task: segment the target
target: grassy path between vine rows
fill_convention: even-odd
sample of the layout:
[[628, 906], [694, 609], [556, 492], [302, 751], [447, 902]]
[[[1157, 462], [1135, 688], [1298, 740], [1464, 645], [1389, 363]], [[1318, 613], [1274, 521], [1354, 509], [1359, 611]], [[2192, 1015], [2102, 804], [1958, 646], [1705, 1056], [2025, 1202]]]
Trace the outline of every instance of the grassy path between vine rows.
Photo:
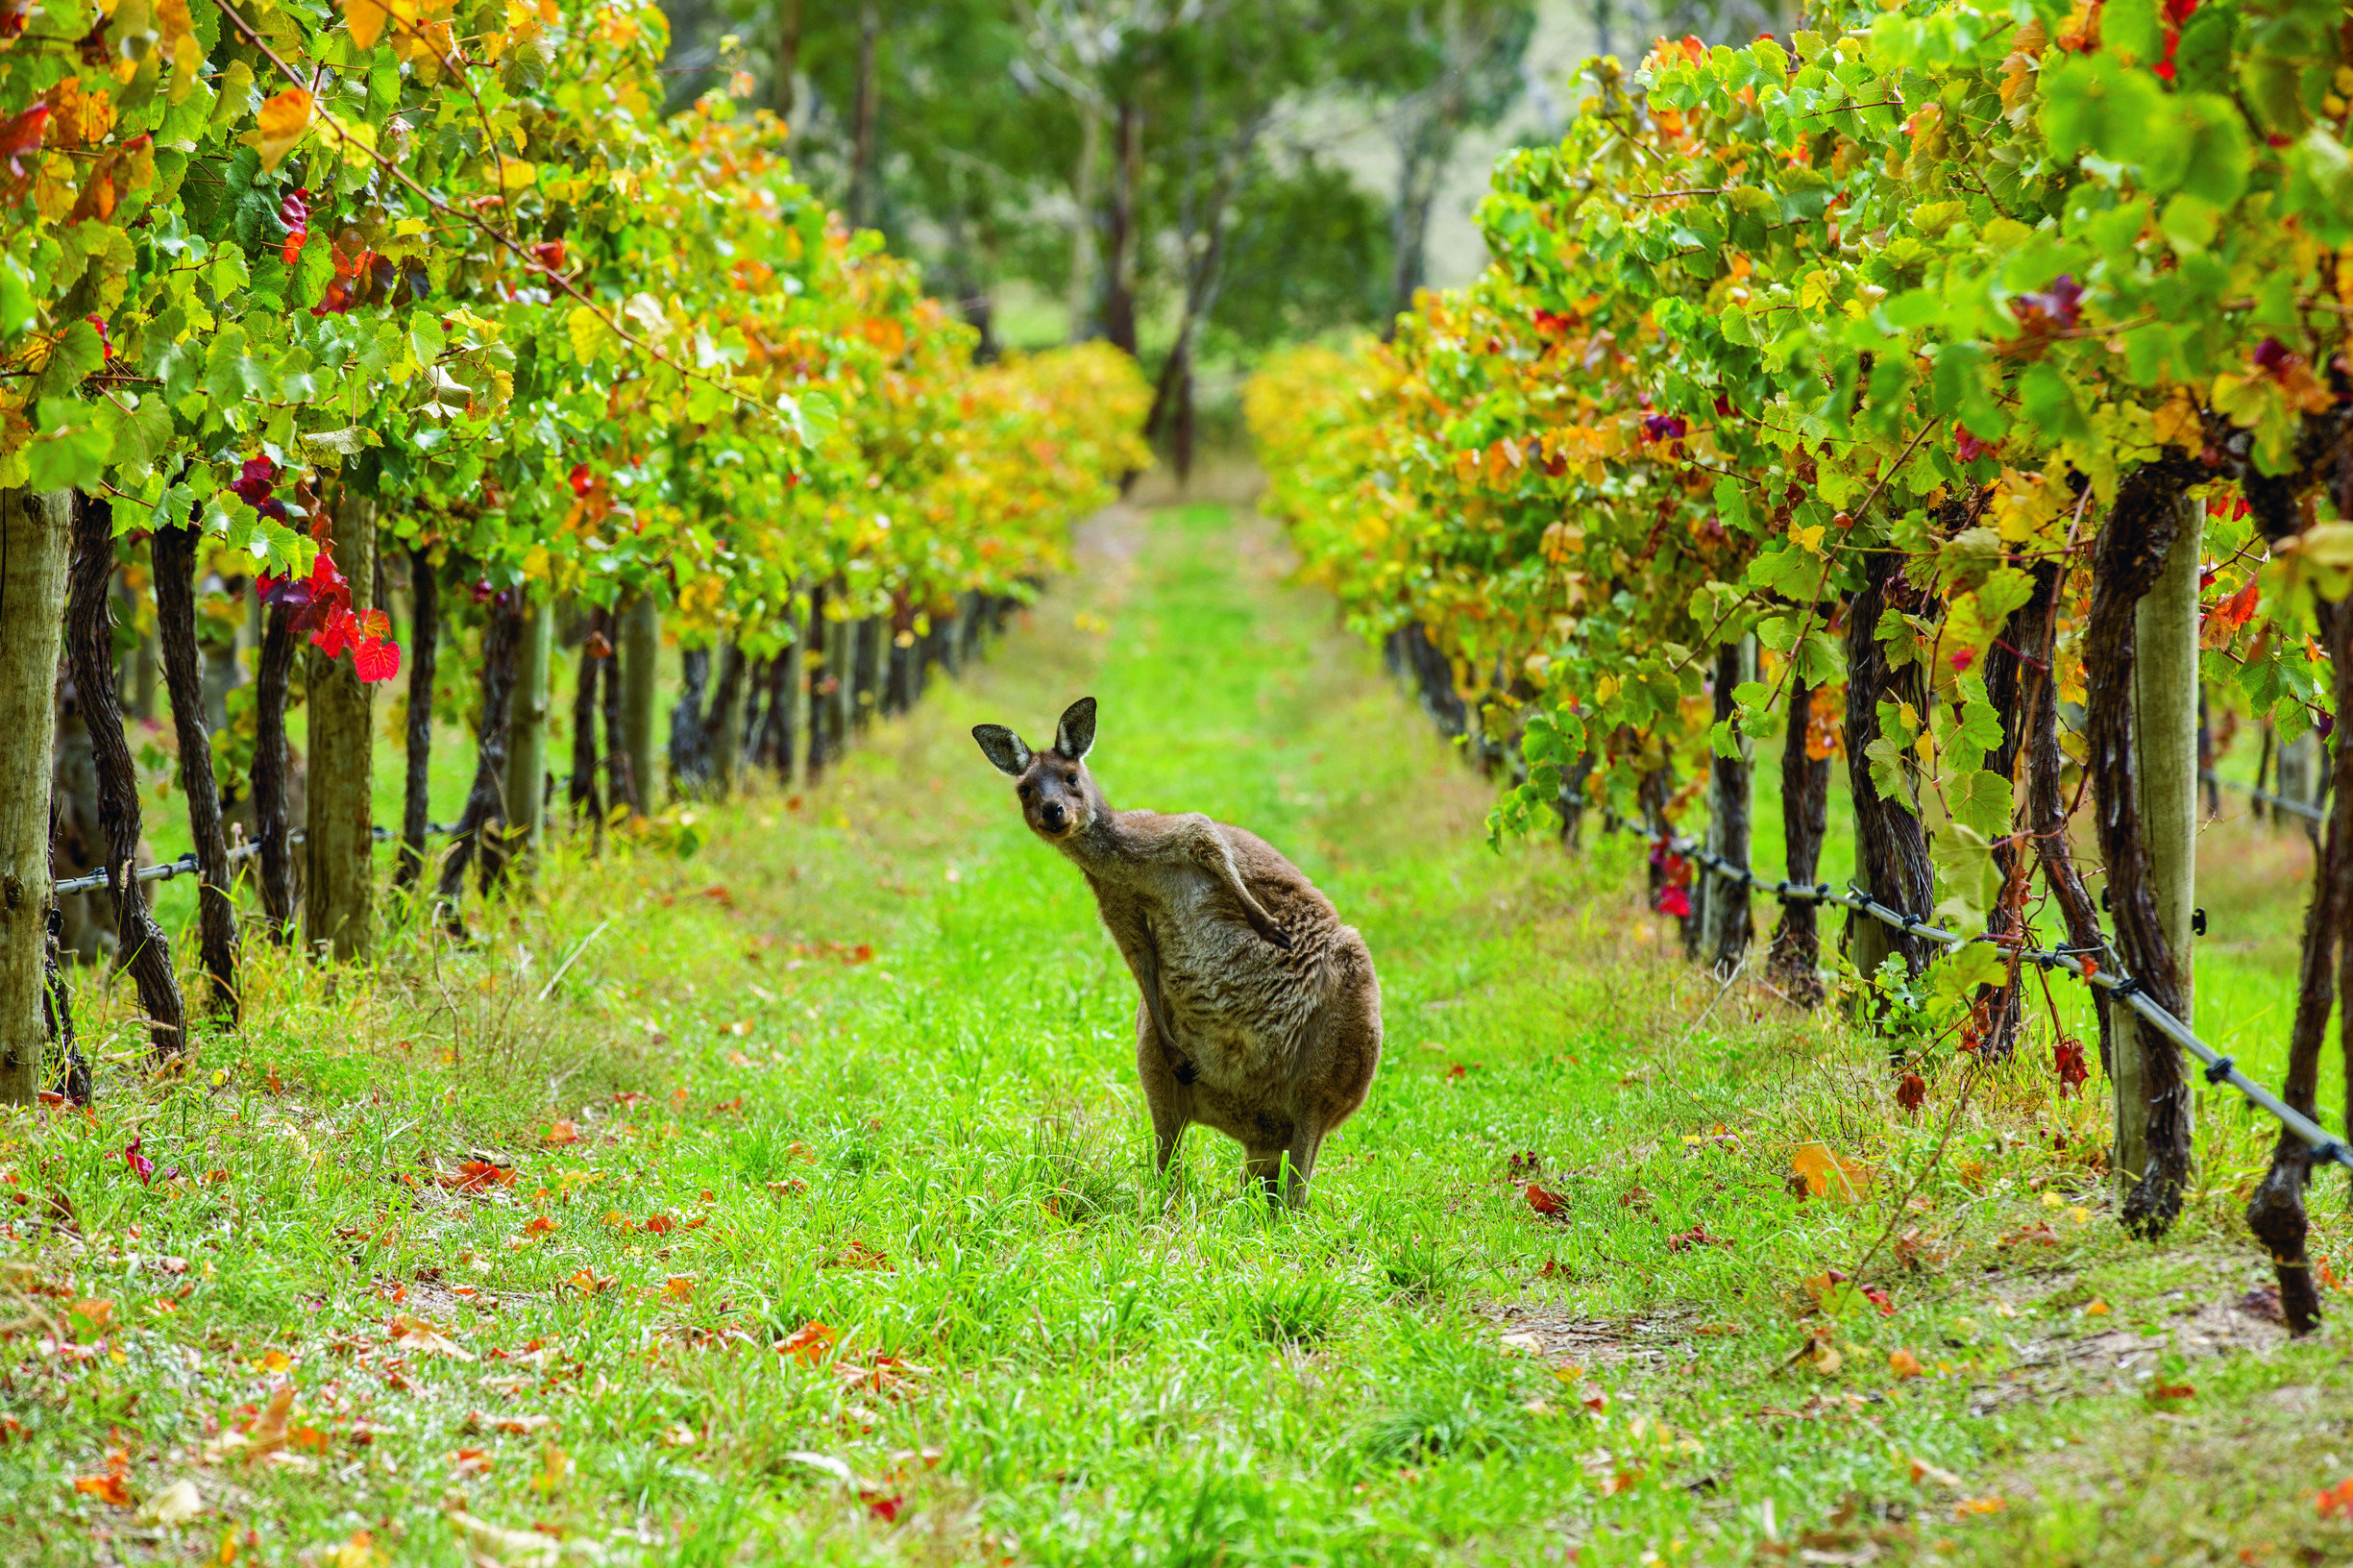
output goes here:
[[[2292, 1346], [2243, 1299], [2266, 1279], [2233, 1223], [2262, 1129], [2211, 1105], [2202, 1189], [2162, 1248], [2126, 1242], [2106, 1213], [2096, 1100], [2055, 1099], [2047, 1058], [1980, 1078], [1940, 1059], [1922, 1113], [1900, 1112], [1883, 1049], [1744, 985], [1717, 997], [1639, 906], [1639, 844], [1483, 847], [1485, 795], [1244, 514], [1200, 505], [1099, 520], [1067, 580], [962, 682], [944, 684], [802, 801], [768, 795], [707, 814], [710, 843], [691, 860], [623, 844], [593, 865], [558, 849], [532, 901], [476, 915], [472, 946], [401, 933], [377, 969], [331, 974], [258, 957], [242, 1038], [208, 1040], [186, 1084], [142, 1083], [119, 994], [81, 997], [107, 1060], [96, 1115], [17, 1114], [0, 1123], [7, 1269], [0, 1285], [0, 1556], [14, 1562], [523, 1563], [2304, 1563], [2353, 1558], [2353, 1525], [2315, 1507], [2353, 1463], [2343, 1328]], [[1369, 1104], [1327, 1147], [1310, 1210], [1276, 1215], [1238, 1192], [1234, 1148], [1196, 1129], [1180, 1197], [1156, 1196], [1132, 1066], [1133, 992], [1075, 871], [1029, 838], [965, 730], [985, 718], [1043, 737], [1064, 702], [1089, 691], [1103, 703], [1096, 769], [1115, 803], [1211, 811], [1282, 845], [1364, 931], [1383, 976], [1388, 1052]], [[1792, 1151], [1819, 1139], [1845, 1160], [1860, 1199], [1792, 1195]], [[2333, 1188], [2315, 1202], [2325, 1256], [2346, 1234]], [[158, 1171], [145, 1185], [122, 1154], [135, 1133]]]

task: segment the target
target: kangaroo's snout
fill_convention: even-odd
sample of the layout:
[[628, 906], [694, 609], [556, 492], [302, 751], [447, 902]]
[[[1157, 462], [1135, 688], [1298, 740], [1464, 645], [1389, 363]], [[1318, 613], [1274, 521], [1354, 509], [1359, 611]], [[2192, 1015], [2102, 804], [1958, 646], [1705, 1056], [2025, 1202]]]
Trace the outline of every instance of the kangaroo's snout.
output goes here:
[[1042, 804], [1039, 810], [1042, 824], [1048, 833], [1060, 833], [1067, 823], [1070, 815], [1061, 800], [1047, 800]]

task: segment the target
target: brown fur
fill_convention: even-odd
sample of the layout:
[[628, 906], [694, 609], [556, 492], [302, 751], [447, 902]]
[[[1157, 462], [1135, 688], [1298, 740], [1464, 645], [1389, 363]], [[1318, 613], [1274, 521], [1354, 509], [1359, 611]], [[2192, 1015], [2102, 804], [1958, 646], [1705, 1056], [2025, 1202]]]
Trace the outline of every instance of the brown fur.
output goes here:
[[1379, 986], [1364, 942], [1308, 878], [1261, 838], [1201, 815], [1113, 810], [1083, 761], [1094, 739], [1094, 699], [1083, 698], [1063, 715], [1053, 749], [1037, 753], [1002, 726], [979, 725], [973, 733], [992, 762], [1014, 778], [1029, 827], [1080, 867], [1096, 897], [1100, 916], [1139, 983], [1138, 1067], [1155, 1131], [1157, 1168], [1164, 1175], [1186, 1128], [1197, 1120], [1242, 1143], [1249, 1172], [1293, 1207], [1303, 1205], [1322, 1139], [1363, 1104], [1381, 1054]]

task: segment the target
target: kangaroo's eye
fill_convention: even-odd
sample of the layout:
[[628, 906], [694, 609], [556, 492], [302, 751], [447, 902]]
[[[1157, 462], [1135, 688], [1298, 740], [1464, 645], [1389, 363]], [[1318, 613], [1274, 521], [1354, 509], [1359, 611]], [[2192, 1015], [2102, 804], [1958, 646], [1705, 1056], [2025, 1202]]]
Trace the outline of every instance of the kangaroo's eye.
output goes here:
[[1025, 783], [1018, 786], [1017, 792], [1017, 797], [1023, 800], [1029, 800], [1035, 793], [1033, 786]]
[[1065, 781], [1067, 785], [1075, 787], [1078, 783], [1078, 776], [1075, 772], [1065, 775]]

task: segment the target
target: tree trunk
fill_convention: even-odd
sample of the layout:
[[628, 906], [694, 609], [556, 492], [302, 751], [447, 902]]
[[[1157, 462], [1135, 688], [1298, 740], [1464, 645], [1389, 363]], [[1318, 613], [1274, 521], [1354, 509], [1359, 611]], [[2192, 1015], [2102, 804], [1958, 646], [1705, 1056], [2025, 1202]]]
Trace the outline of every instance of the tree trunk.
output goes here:
[[[1850, 604], [1848, 630], [1849, 679], [1846, 721], [1850, 787], [1856, 825], [1858, 880], [1876, 901], [1913, 919], [1925, 920], [1931, 914], [1933, 878], [1923, 823], [1907, 802], [1882, 798], [1871, 773], [1866, 748], [1879, 738], [1877, 708], [1879, 701], [1907, 702], [1924, 718], [1927, 710], [1922, 669], [1916, 664], [1892, 672], [1875, 633], [1878, 620], [1900, 589], [1902, 555], [1881, 549], [1867, 556], [1864, 586]], [[1855, 968], [1867, 982], [1875, 981], [1879, 964], [1889, 955], [1900, 956], [1915, 976], [1924, 968], [1928, 957], [1924, 942], [1858, 913], [1851, 920], [1851, 949]]]
[[427, 860], [427, 842], [429, 829], [429, 772], [432, 727], [432, 697], [436, 674], [439, 626], [438, 578], [427, 549], [421, 544], [410, 548], [411, 643], [406, 692], [404, 785], [403, 832], [395, 886], [413, 887], [420, 881]]
[[2266, 816], [2267, 804], [2260, 794], [2271, 789], [2270, 778], [2274, 752], [2275, 729], [2267, 716], [2262, 723], [2262, 734], [2257, 773], [2254, 786], [2257, 793], [2250, 800], [2250, 813], [2259, 821]]
[[259, 886], [266, 929], [271, 941], [283, 946], [294, 940], [296, 910], [294, 852], [291, 840], [290, 783], [286, 720], [297, 643], [289, 606], [278, 605], [268, 610], [256, 671], [257, 745], [251, 778], [260, 870]]
[[706, 794], [710, 775], [710, 745], [703, 713], [704, 691], [708, 680], [711, 658], [707, 646], [681, 650], [681, 694], [673, 710], [669, 745], [671, 785], [673, 799]]
[[[1789, 718], [1780, 765], [1785, 876], [1791, 882], [1811, 885], [1819, 880], [1820, 854], [1826, 828], [1830, 762], [1827, 755], [1815, 759], [1808, 752], [1809, 722], [1816, 689], [1792, 678]], [[1793, 1002], [1807, 1009], [1819, 1005], [1825, 992], [1820, 976], [1819, 906], [1809, 901], [1790, 900], [1783, 905], [1768, 957], [1768, 974]]]
[[572, 718], [572, 762], [567, 794], [576, 821], [585, 819], [600, 835], [604, 815], [598, 780], [597, 723], [600, 710], [598, 697], [600, 677], [609, 665], [609, 646], [606, 635], [607, 613], [600, 607], [590, 611], [588, 628], [580, 650]]
[[852, 230], [871, 227], [875, 221], [880, 91], [878, 56], [881, 29], [880, 10], [874, 0], [864, 0], [859, 11], [859, 37], [854, 107], [852, 161], [847, 218]]
[[795, 106], [795, 81], [802, 39], [802, 0], [778, 0], [777, 13], [778, 31], [772, 64], [772, 107], [777, 118], [789, 125]]
[[[2341, 966], [2353, 966], [2353, 943], [2341, 946], [2345, 920], [2353, 908], [2353, 747], [2339, 747], [2335, 796], [2308, 906], [2283, 1097], [2292, 1108], [2316, 1119], [2319, 1066], [2328, 1023], [2340, 990], [2353, 985], [2353, 972], [2341, 972]], [[2307, 1250], [2308, 1224], [2304, 1196], [2312, 1170], [2311, 1149], [2286, 1127], [2280, 1129], [2268, 1171], [2245, 1207], [2249, 1229], [2272, 1255], [2283, 1312], [2292, 1333], [2310, 1333], [2321, 1320], [2320, 1303]], [[2341, 604], [2327, 621], [2338, 714], [2353, 714], [2353, 615]], [[2343, 1041], [2349, 1061], [2353, 1061], [2353, 1032]]]
[[[2180, 836], [2194, 830], [2194, 723], [2176, 724], [2174, 712], [2194, 712], [2195, 638], [2195, 543], [2185, 544], [2183, 560], [2171, 559], [2185, 532], [2179, 493], [2203, 472], [2192, 461], [2163, 459], [2145, 465], [2124, 480], [2097, 542], [2091, 609], [2085, 632], [2088, 765], [2119, 961], [2156, 1006], [2187, 1022], [2188, 877]], [[2120, 1215], [2128, 1230], [2148, 1239], [2164, 1234], [2178, 1213], [2190, 1172], [2192, 1098], [2178, 1045], [2122, 1017], [2112, 1040], [2118, 1115], [2115, 1170], [2130, 1184]], [[2137, 679], [2141, 601], [2154, 590], [2158, 598], [2148, 614], [2152, 657], [2164, 661], [2146, 683]], [[2186, 620], [2192, 683], [2175, 692], [2163, 684], [2179, 680], [2182, 620]], [[2148, 797], [2164, 814], [2150, 821], [2140, 781], [2145, 772], [2160, 794]], [[2184, 816], [2176, 803], [2186, 772], [2188, 811]], [[2144, 718], [2139, 693], [2145, 684], [2150, 703]], [[2169, 923], [2178, 910], [2180, 946]]]
[[551, 704], [550, 680], [554, 619], [552, 602], [541, 592], [522, 607], [506, 754], [505, 811], [505, 857], [512, 862], [535, 852], [544, 840], [547, 790], [547, 724]]
[[745, 729], [745, 702], [749, 682], [747, 659], [739, 644], [731, 640], [723, 646], [719, 660], [719, 675], [713, 694], [710, 743], [711, 772], [718, 796], [723, 799], [735, 793]]
[[[1713, 852], [1734, 865], [1748, 868], [1752, 864], [1751, 819], [1753, 745], [1745, 735], [1735, 738], [1733, 756], [1717, 753], [1712, 758], [1710, 821], [1706, 842]], [[1703, 937], [1703, 956], [1718, 975], [1728, 978], [1744, 959], [1753, 932], [1750, 889], [1745, 884], [1720, 876], [1712, 878], [1706, 904], [1706, 928]], [[1713, 707], [1718, 723], [1729, 722], [1736, 710], [1733, 689], [1756, 678], [1756, 645], [1752, 637], [1720, 647], [1715, 659]]]
[[1069, 278], [1066, 291], [1068, 341], [1079, 342], [1089, 336], [1097, 284], [1095, 228], [1097, 222], [1096, 177], [1101, 159], [1102, 115], [1096, 104], [1083, 100], [1076, 105], [1079, 121], [1079, 148], [1071, 181], [1075, 216], [1073, 227]]
[[[100, 817], [108, 850], [107, 869], [114, 883], [118, 965], [131, 969], [157, 1056], [167, 1057], [183, 1051], [186, 1041], [184, 1009], [172, 966], [169, 945], [134, 876], [142, 833], [136, 765], [125, 738], [113, 681], [110, 581], [114, 571], [111, 503], [80, 495], [73, 501], [73, 552], [69, 577], [65, 638], [79, 704], [91, 742], [98, 782]], [[46, 765], [46, 748], [32, 755]]]
[[217, 1020], [233, 1029], [237, 1023], [236, 919], [231, 894], [232, 873], [203, 700], [201, 659], [195, 634], [194, 567], [199, 535], [193, 527], [166, 527], [152, 534], [150, 544], [159, 636], [179, 749], [179, 779], [187, 806], [191, 837], [198, 865], [200, 949], [209, 987], [209, 1011]]
[[18, 489], [0, 492], [0, 625], [10, 631], [0, 642], [0, 732], [9, 735], [15, 763], [0, 769], [0, 1104], [30, 1104], [37, 1096], [49, 1031], [44, 1011], [45, 957], [52, 949], [47, 919], [53, 899], [49, 858], [57, 677], [75, 500], [71, 491], [30, 492]]
[[469, 860], [480, 857], [479, 886], [486, 895], [503, 875], [505, 829], [510, 819], [505, 796], [508, 747], [515, 686], [527, 614], [521, 605], [492, 601], [482, 638], [481, 708], [478, 729], [478, 766], [469, 796], [443, 866], [437, 892], [453, 929], [459, 925], [456, 914]]
[[[373, 861], [373, 694], [349, 657], [331, 659], [313, 647], [306, 654], [309, 738], [305, 852], [304, 943], [314, 954], [324, 950], [340, 960], [364, 959], [372, 952], [374, 937]], [[352, 601], [360, 606], [372, 600], [376, 502], [351, 489], [347, 481], [332, 512], [331, 550], [349, 584]]]
[[1142, 112], [1132, 99], [1117, 104], [1115, 125], [1115, 175], [1108, 225], [1104, 283], [1103, 325], [1105, 339], [1134, 357], [1138, 351], [1135, 267], [1142, 173]]
[[632, 813], [640, 816], [650, 810], [654, 794], [654, 726], [658, 674], [659, 608], [650, 592], [632, 600], [624, 621], [624, 644], [621, 668], [624, 709], [624, 739], [630, 765]]

